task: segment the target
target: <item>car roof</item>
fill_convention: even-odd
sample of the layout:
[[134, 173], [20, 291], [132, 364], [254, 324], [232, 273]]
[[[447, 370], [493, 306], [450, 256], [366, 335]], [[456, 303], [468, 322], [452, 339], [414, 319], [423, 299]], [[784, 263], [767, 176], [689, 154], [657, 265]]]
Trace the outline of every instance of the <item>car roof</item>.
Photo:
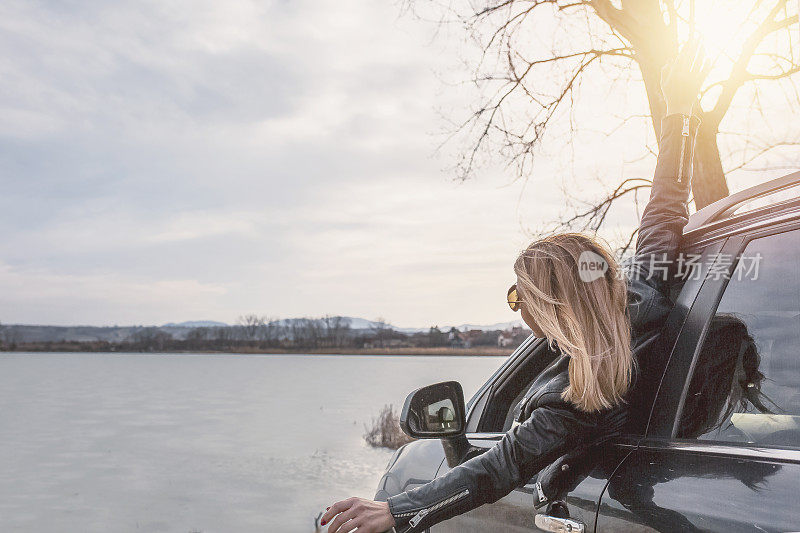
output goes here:
[[708, 238], [717, 238], [734, 231], [738, 231], [746, 227], [767, 225], [794, 218], [800, 218], [800, 171], [756, 185], [732, 194], [705, 207], [690, 216], [688, 223], [684, 229], [684, 241], [688, 242], [704, 240]]

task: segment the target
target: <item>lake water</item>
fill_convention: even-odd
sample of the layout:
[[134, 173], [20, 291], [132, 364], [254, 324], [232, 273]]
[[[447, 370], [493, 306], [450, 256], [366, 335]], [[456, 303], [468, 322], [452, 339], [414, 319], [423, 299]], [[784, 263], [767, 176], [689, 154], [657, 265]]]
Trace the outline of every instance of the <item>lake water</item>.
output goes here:
[[268, 531], [313, 532], [313, 518], [332, 501], [353, 495], [371, 497], [392, 451], [367, 447], [363, 440], [364, 426], [389, 402], [399, 409], [407, 393], [417, 387], [449, 379], [460, 380], [468, 399], [505, 358], [495, 357], [445, 357], [135, 354], [0, 354], [0, 532], [264, 532]]

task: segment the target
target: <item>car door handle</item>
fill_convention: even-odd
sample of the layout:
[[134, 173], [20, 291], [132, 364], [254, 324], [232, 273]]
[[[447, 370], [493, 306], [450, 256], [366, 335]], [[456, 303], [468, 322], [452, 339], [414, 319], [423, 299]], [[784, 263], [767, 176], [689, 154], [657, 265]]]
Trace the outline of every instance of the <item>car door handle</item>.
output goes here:
[[583, 523], [569, 518], [562, 518], [541, 514], [537, 514], [535, 517], [535, 525], [540, 529], [544, 531], [556, 533], [584, 533], [585, 527]]

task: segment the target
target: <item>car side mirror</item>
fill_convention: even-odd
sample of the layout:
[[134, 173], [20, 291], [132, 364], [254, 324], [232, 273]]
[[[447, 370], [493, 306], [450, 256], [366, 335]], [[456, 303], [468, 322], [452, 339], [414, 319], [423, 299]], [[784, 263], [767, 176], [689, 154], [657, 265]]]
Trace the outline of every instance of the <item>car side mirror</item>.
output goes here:
[[420, 388], [411, 393], [407, 397], [400, 416], [400, 424], [404, 432], [413, 438], [422, 439], [457, 437], [463, 435], [466, 426], [464, 397], [461, 385], [455, 381], [448, 381]]

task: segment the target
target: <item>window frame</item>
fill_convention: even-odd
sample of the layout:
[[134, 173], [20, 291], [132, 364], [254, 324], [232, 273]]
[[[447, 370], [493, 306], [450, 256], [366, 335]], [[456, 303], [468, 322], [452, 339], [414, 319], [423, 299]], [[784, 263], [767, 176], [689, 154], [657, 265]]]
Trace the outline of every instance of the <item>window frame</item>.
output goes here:
[[[655, 406], [664, 410], [668, 401], [674, 398], [676, 389], [680, 391], [678, 402], [674, 407], [671, 426], [667, 435], [663, 435], [664, 427], [660, 428], [662, 436], [666, 437], [677, 446], [696, 450], [726, 448], [732, 451], [737, 449], [770, 450], [769, 456], [781, 456], [783, 451], [787, 459], [796, 460], [800, 446], [786, 447], [706, 440], [677, 438], [678, 431], [686, 398], [696, 365], [712, 319], [715, 315], [730, 280], [730, 275], [735, 269], [741, 255], [753, 240], [795, 231], [800, 235], [800, 222], [794, 221], [746, 232], [729, 236], [719, 253], [726, 257], [728, 253], [736, 259], [729, 266], [725, 276], [720, 276], [719, 280], [711, 279], [707, 276], [694, 305], [686, 326], [680, 333], [678, 345], [682, 347], [689, 346], [692, 352], [691, 357], [671, 357], [668, 370], [672, 375], [668, 378], [673, 382], [668, 386], [661, 389]], [[680, 378], [680, 369], [685, 369]], [[658, 434], [647, 435], [658, 438]]]
[[526, 339], [516, 349], [485, 382], [467, 403], [466, 428], [465, 432], [469, 434], [478, 433], [478, 429], [482, 422], [487, 405], [493, 398], [497, 382], [502, 381], [530, 356], [545, 341], [531, 335]]
[[526, 339], [500, 368], [490, 377], [469, 402], [467, 415], [466, 434], [504, 435], [507, 431], [486, 431], [485, 427], [488, 423], [487, 417], [491, 413], [490, 404], [497, 401], [498, 394], [507, 386], [509, 381], [514, 378], [520, 367], [529, 364], [531, 358], [547, 348], [545, 339], [531, 335]]
[[[654, 392], [648, 405], [644, 406], [642, 414], [645, 426], [642, 432], [635, 435], [639, 440], [654, 437], [667, 437], [674, 421], [676, 404], [685, 375], [677, 363], [682, 359], [675, 354], [685, 351], [687, 342], [692, 343], [691, 337], [687, 337], [687, 331], [692, 331], [698, 315], [697, 303], [702, 300], [704, 293], [708, 291], [707, 282], [707, 270], [702, 270], [697, 279], [690, 278], [685, 281], [659, 334], [658, 343], [652, 356], [662, 359], [661, 366], [653, 369], [652, 374]], [[710, 239], [705, 239], [684, 246], [679, 252], [700, 255], [702, 268], [707, 269], [709, 255], [722, 254], [728, 245], [729, 237], [725, 235]]]

